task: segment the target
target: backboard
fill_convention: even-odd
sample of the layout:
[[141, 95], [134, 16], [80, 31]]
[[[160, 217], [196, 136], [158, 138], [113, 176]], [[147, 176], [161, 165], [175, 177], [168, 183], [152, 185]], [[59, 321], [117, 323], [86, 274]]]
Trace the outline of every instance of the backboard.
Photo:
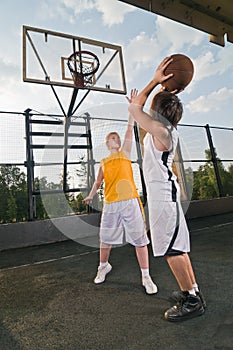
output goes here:
[[[99, 65], [98, 69], [91, 78], [88, 83], [83, 89], [93, 90], [119, 94], [126, 94], [126, 88], [122, 49], [120, 46], [72, 35], [49, 30], [31, 27], [27, 26], [23, 26], [23, 81], [28, 82], [48, 85], [75, 88], [74, 81], [68, 66], [68, 58], [76, 52], [84, 51], [91, 53], [97, 57], [99, 61]], [[80, 63], [86, 65], [91, 64], [87, 60]], [[75, 63], [78, 63], [78, 58]]]

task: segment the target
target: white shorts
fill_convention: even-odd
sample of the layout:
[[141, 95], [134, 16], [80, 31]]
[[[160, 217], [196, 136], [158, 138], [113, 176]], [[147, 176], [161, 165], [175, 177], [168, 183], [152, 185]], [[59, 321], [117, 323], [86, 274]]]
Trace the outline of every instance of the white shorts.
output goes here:
[[154, 256], [162, 256], [166, 255], [168, 249], [170, 249], [181, 252], [190, 252], [190, 245], [189, 232], [183, 212], [180, 202], [152, 201], [148, 200], [149, 215], [149, 219], [151, 242]]
[[144, 246], [148, 244], [149, 240], [146, 232], [146, 228], [138, 198], [134, 198], [125, 201], [113, 202], [114, 203], [105, 204], [104, 207], [101, 219], [100, 230], [100, 242], [111, 245], [119, 245], [123, 244], [127, 242], [135, 246]]

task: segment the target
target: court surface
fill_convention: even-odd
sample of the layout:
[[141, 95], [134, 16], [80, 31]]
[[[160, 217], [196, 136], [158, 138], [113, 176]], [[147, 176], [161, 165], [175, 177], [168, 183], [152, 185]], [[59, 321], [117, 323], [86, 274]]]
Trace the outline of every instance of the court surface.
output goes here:
[[113, 270], [101, 286], [93, 283], [98, 263], [98, 249], [87, 247], [71, 241], [41, 246], [4, 251], [0, 253], [0, 350], [100, 350], [104, 349], [135, 350], [159, 349], [168, 350], [225, 350], [232, 349], [233, 339], [233, 257], [232, 253], [233, 243], [233, 213], [211, 217], [189, 220], [192, 250], [191, 255], [197, 278], [207, 301], [206, 313], [202, 316], [182, 323], [170, 323], [163, 319], [163, 312], [173, 304], [169, 299], [171, 291], [177, 289], [176, 283], [165, 261], [161, 258], [153, 258], [150, 249], [151, 274], [159, 289], [158, 294], [152, 296], [146, 295], [140, 281], [140, 274], [133, 247], [128, 245], [113, 249], [110, 261], [113, 266]]

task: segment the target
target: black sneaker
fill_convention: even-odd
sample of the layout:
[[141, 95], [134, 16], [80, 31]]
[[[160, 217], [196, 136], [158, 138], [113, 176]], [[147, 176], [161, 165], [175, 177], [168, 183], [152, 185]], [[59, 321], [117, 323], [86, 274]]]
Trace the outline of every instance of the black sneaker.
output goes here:
[[[174, 301], [179, 302], [182, 300], [180, 299], [185, 299], [187, 294], [187, 292], [179, 291], [174, 291], [171, 296], [171, 299]], [[197, 294], [195, 295], [199, 296], [202, 303], [204, 310], [207, 306], [207, 305], [203, 295], [201, 291], [195, 293]]]
[[200, 316], [204, 313], [204, 309], [201, 301], [199, 296], [196, 296], [188, 294], [187, 296], [174, 306], [169, 309], [165, 312], [164, 316], [168, 321], [175, 322], [180, 322], [195, 317]]

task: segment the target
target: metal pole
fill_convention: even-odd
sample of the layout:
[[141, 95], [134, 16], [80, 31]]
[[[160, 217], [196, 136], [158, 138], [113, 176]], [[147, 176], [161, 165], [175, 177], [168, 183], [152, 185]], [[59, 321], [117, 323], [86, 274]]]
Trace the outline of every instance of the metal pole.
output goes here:
[[182, 200], [191, 200], [190, 195], [187, 184], [186, 178], [185, 171], [182, 154], [181, 150], [180, 141], [178, 140], [175, 156], [174, 162], [176, 166], [178, 181], [180, 181], [181, 195]]
[[88, 182], [87, 187], [88, 185], [89, 191], [91, 189], [95, 180], [94, 161], [93, 154], [93, 150], [91, 132], [90, 117], [89, 113], [85, 113], [86, 117], [86, 132], [89, 136], [87, 138], [87, 143], [88, 147], [87, 151], [88, 157], [87, 161], [88, 163]]
[[221, 180], [218, 167], [218, 162], [216, 156], [212, 139], [212, 136], [211, 136], [209, 124], [207, 124], [205, 125], [208, 141], [210, 148], [211, 156], [214, 168], [216, 178], [219, 194], [220, 197], [222, 197], [224, 196], [223, 191]]
[[[89, 136], [87, 138], [87, 147], [88, 145], [87, 152], [87, 177], [87, 183], [88, 191], [90, 192], [95, 180], [95, 173], [94, 164], [95, 162], [93, 156], [93, 152], [92, 139], [91, 134], [90, 115], [89, 113], [85, 113], [86, 119], [86, 132]], [[97, 201], [96, 196], [93, 201], [93, 203], [92, 207], [88, 206], [88, 212], [92, 212], [93, 210], [93, 208], [97, 208]]]
[[67, 187], [67, 172], [68, 152], [68, 136], [72, 112], [75, 102], [78, 93], [78, 89], [74, 87], [71, 100], [68, 111], [67, 116], [64, 121], [65, 125], [64, 126], [64, 155], [63, 174], [63, 191], [66, 192], [68, 188]]
[[26, 141], [26, 160], [24, 164], [27, 169], [27, 181], [28, 201], [28, 220], [31, 221], [35, 218], [35, 205], [33, 197], [34, 181], [34, 165], [33, 152], [31, 147], [32, 143], [31, 130], [31, 124], [30, 120], [32, 115], [30, 114], [31, 110], [32, 109], [28, 109], [24, 111], [25, 115], [25, 121]]
[[138, 157], [137, 163], [139, 164], [139, 169], [142, 186], [143, 198], [143, 204], [145, 207], [145, 205], [147, 201], [147, 195], [145, 183], [143, 174], [142, 165], [142, 153], [141, 149], [139, 133], [137, 124], [135, 122], [134, 125], [134, 132], [136, 144], [137, 155]]

